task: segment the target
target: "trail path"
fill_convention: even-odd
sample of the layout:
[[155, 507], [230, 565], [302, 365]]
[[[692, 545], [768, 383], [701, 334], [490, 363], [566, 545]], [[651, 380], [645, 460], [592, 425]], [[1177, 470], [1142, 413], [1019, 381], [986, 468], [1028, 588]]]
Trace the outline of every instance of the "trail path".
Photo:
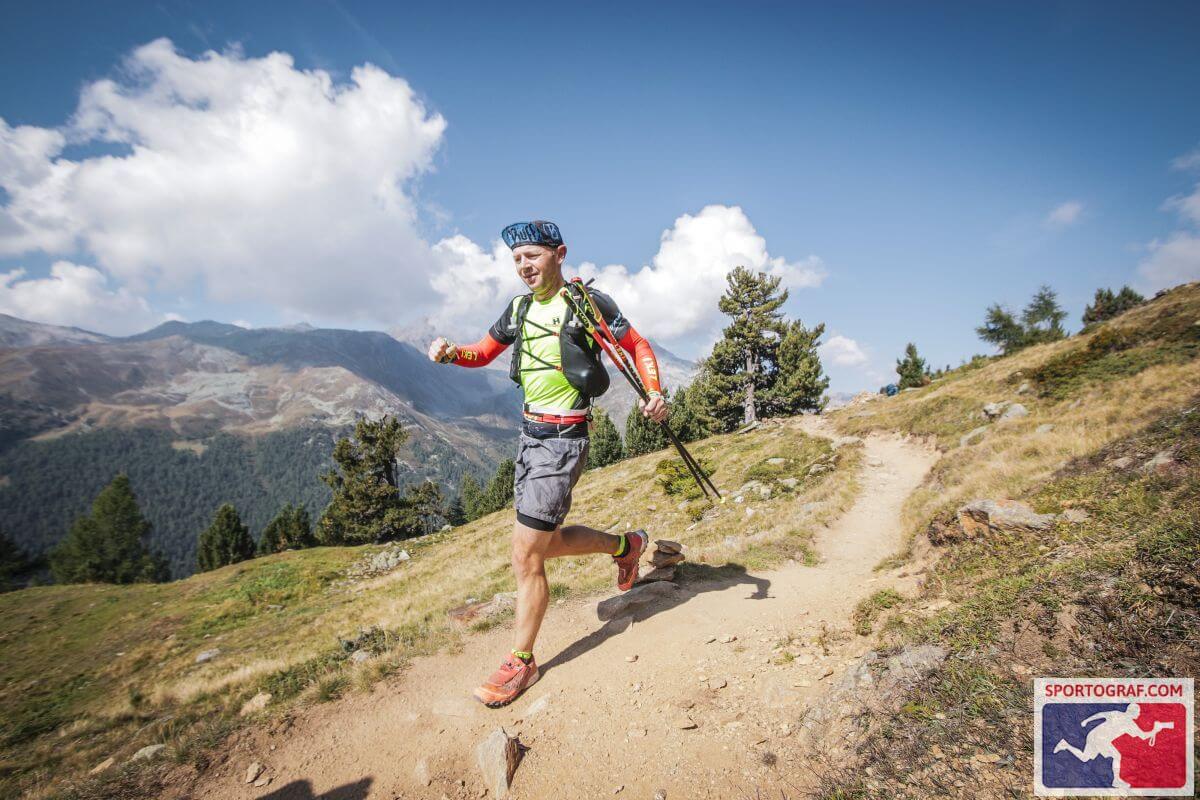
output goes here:
[[[918, 444], [884, 436], [866, 438], [861, 493], [851, 509], [816, 538], [820, 566], [791, 565], [731, 582], [685, 585], [673, 599], [605, 624], [597, 620], [594, 601], [551, 605], [537, 647], [543, 678], [510, 707], [488, 711], [468, 695], [508, 648], [508, 626], [468, 638], [462, 653], [417, 660], [400, 676], [366, 692], [304, 712], [287, 731], [258, 731], [242, 740], [224, 768], [212, 771], [187, 792], [189, 797], [356, 800], [363, 798], [480, 798], [483, 784], [474, 762], [474, 746], [498, 725], [529, 745], [508, 796], [521, 799], [623, 797], [651, 799], [661, 789], [670, 798], [749, 797], [794, 794], [807, 777], [793, 732], [807, 704], [818, 700], [849, 663], [869, 648], [868, 639], [852, 634], [849, 618], [857, 602], [886, 585], [911, 590], [914, 578], [904, 572], [874, 573], [873, 568], [901, 545], [899, 513], [905, 497], [919, 484], [937, 456]], [[259, 790], [243, 784], [247, 763], [261, 760], [274, 780]], [[786, 648], [797, 656], [786, 664], [772, 648], [789, 632], [803, 638]], [[808, 433], [833, 436], [824, 419], [805, 417]], [[692, 730], [679, 727], [685, 716], [696, 724]]]

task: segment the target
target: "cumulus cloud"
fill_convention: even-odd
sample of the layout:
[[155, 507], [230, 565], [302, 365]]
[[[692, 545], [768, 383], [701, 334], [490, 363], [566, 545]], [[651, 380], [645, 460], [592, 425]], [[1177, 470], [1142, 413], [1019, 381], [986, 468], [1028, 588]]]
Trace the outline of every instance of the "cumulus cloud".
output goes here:
[[[709, 205], [695, 215], [683, 214], [662, 234], [658, 251], [649, 264], [634, 271], [623, 265], [598, 266], [586, 261], [573, 270], [569, 265], [564, 272], [597, 281], [594, 286], [612, 295], [642, 334], [667, 343], [711, 340], [727, 320], [720, 314], [716, 302], [726, 288], [725, 275], [736, 265], [782, 277], [785, 287], [796, 289], [818, 286], [827, 274], [823, 262], [815, 255], [793, 262], [769, 254], [765, 241], [739, 206]], [[509, 299], [525, 290], [515, 274], [509, 249], [497, 239], [487, 251], [465, 237], [457, 236], [441, 241], [433, 248], [440, 268], [431, 285], [442, 297], [442, 309], [433, 321], [446, 326], [486, 326], [493, 322]]]
[[818, 348], [822, 359], [840, 366], [859, 366], [867, 363], [868, 357], [861, 347], [854, 339], [841, 335], [833, 335]]
[[167, 320], [167, 316], [153, 312], [146, 300], [124, 288], [110, 289], [105, 275], [95, 268], [64, 261], [53, 263], [48, 278], [25, 278], [25, 271], [19, 268], [0, 275], [0, 312], [25, 319], [49, 324], [74, 326], [113, 335], [127, 335], [140, 332]]
[[[216, 301], [258, 301], [300, 315], [383, 321], [432, 298], [426, 265], [429, 249], [416, 232], [410, 182], [428, 170], [446, 126], [444, 118], [426, 109], [406, 82], [370, 65], [354, 68], [348, 83], [338, 84], [323, 70], [298, 70], [287, 53], [249, 59], [235, 50], [188, 59], [163, 38], [132, 51], [120, 78], [100, 80], [85, 86], [75, 116], [60, 131], [0, 123], [0, 184], [8, 198], [0, 208], [0, 256], [36, 251], [64, 255], [83, 250], [111, 276], [134, 289], [186, 290], [198, 284]], [[68, 144], [100, 145], [116, 153], [72, 159], [63, 154]]]
[[1081, 217], [1083, 210], [1082, 202], [1072, 200], [1060, 204], [1050, 211], [1044, 219], [1044, 224], [1048, 227], [1054, 229], [1060, 229], [1068, 227], [1076, 223]]
[[[1138, 271], [1149, 290], [1169, 288], [1183, 283], [1200, 280], [1200, 234], [1193, 230], [1180, 230], [1172, 233], [1164, 240], [1154, 240], [1147, 245], [1148, 254], [1138, 266]], [[1200, 182], [1191, 193], [1170, 198], [1164, 207], [1177, 213], [1185, 225], [1194, 228], [1200, 227]], [[1200, 171], [1200, 148], [1174, 160], [1171, 165], [1176, 169]]]

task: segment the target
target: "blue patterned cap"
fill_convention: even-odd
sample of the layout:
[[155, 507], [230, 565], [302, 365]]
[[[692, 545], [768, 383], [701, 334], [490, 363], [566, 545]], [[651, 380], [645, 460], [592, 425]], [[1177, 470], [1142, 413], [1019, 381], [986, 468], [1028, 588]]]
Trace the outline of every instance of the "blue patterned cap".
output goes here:
[[518, 246], [532, 244], [555, 248], [564, 244], [561, 234], [557, 225], [551, 222], [540, 220], [535, 220], [530, 222], [521, 222], [512, 224], [504, 228], [501, 235], [505, 243], [512, 249]]

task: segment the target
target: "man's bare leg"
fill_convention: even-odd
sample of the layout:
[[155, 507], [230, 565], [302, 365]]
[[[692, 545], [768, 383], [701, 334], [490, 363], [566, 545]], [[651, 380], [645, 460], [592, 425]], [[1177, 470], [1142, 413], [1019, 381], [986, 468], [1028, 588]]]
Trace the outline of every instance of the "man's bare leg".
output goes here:
[[561, 527], [552, 533], [537, 530], [518, 523], [514, 525], [512, 562], [517, 588], [514, 651], [531, 652], [547, 608], [549, 596], [548, 581], [545, 572], [545, 560], [549, 558], [596, 553], [613, 554], [619, 545], [619, 536], [577, 525]]

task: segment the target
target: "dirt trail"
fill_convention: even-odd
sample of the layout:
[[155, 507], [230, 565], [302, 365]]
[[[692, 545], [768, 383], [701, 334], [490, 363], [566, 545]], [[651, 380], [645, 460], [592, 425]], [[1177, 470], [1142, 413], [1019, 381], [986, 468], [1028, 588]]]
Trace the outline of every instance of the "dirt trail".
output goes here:
[[[259, 732], [243, 740], [225, 767], [206, 776], [186, 796], [205, 798], [454, 798], [479, 797], [483, 785], [473, 759], [474, 745], [496, 726], [503, 726], [529, 746], [509, 794], [510, 798], [611, 797], [652, 798], [659, 789], [671, 798], [752, 797], [757, 786], [767, 796], [790, 795], [807, 779], [793, 731], [807, 703], [818, 699], [848, 664], [868, 648], [867, 640], [850, 632], [849, 619], [856, 603], [885, 585], [911, 589], [911, 575], [873, 572], [873, 568], [900, 545], [899, 511], [937, 457], [929, 449], [895, 438], [873, 436], [866, 440], [861, 493], [851, 509], [817, 538], [820, 566], [791, 564], [779, 570], [681, 587], [676, 597], [635, 614], [601, 624], [595, 615], [595, 601], [552, 605], [537, 644], [544, 676], [522, 698], [503, 710], [488, 710], [471, 699], [468, 691], [491, 670], [510, 644], [508, 627], [468, 638], [462, 653], [418, 660], [403, 675], [368, 692], [306, 711], [286, 733]], [[242, 783], [247, 763], [259, 759], [274, 781], [257, 790]], [[789, 646], [796, 659], [784, 664], [772, 648], [786, 633], [800, 634], [803, 642]], [[831, 436], [824, 420], [808, 416], [801, 422], [810, 433]], [[417, 778], [422, 761], [432, 782]], [[679, 727], [684, 716], [696, 724], [694, 730]]]

